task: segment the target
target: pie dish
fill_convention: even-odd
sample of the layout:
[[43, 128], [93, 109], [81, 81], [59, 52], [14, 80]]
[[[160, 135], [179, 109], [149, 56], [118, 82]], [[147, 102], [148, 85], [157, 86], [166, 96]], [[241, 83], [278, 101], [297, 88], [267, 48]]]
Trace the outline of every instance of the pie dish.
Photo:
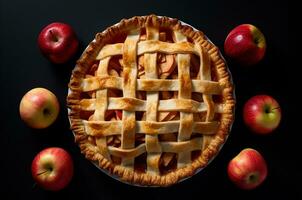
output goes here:
[[235, 103], [234, 90], [229, 70], [217, 47], [211, 43], [203, 33], [175, 19], [153, 15], [125, 19], [101, 32], [96, 34], [95, 38], [87, 47], [78, 61], [72, 73], [69, 85], [69, 92], [67, 99], [71, 128], [74, 133], [76, 142], [84, 155], [113, 177], [130, 184], [145, 186], [169, 186], [193, 175], [208, 164], [219, 151], [229, 134], [233, 120]]

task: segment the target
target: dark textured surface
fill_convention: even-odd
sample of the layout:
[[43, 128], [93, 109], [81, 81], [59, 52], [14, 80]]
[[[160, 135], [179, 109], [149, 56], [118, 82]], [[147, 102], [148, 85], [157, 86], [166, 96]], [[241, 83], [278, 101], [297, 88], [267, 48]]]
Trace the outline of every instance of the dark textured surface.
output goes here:
[[[299, 156], [293, 152], [301, 152], [297, 137], [299, 131], [294, 131], [294, 126], [292, 122], [295, 106], [287, 90], [291, 87], [292, 71], [291, 66], [288, 60], [294, 55], [289, 53], [289, 41], [288, 8], [286, 3], [279, 1], [236, 1], [184, 1], [180, 3], [170, 3], [163, 1], [70, 1], [32, 1], [0, 0], [0, 53], [1, 65], [0, 69], [1, 93], [1, 127], [0, 134], [1, 162], [0, 166], [1, 176], [0, 194], [8, 199], [20, 199], [24, 198], [45, 199], [65, 198], [74, 199], [189, 199], [197, 198], [204, 199], [223, 197], [224, 199], [235, 198], [251, 199], [279, 197], [285, 199], [296, 199], [301, 198], [301, 184], [302, 174]], [[259, 27], [266, 37], [268, 46], [266, 55], [263, 61], [257, 65], [249, 68], [241, 67], [227, 59], [236, 87], [237, 104], [236, 109], [236, 118], [231, 135], [220, 153], [212, 163], [204, 170], [190, 179], [169, 188], [138, 188], [119, 183], [101, 172], [81, 155], [70, 130], [67, 115], [66, 105], [67, 85], [75, 60], [63, 65], [54, 65], [50, 63], [42, 56], [37, 47], [37, 37], [41, 29], [51, 22], [58, 21], [70, 24], [75, 30], [81, 42], [81, 46], [78, 56], [93, 38], [96, 33], [121, 20], [136, 15], [144, 15], [153, 13], [177, 18], [201, 30], [223, 51], [223, 42], [229, 31], [237, 25], [244, 23], [250, 23]], [[69, 186], [60, 192], [54, 193], [43, 190], [37, 187], [33, 188], [33, 182], [30, 171], [31, 161], [40, 150], [52, 146], [62, 147], [70, 152], [74, 160], [75, 170], [73, 180]], [[58, 120], [50, 127], [43, 130], [33, 130], [27, 127], [20, 119], [18, 111], [19, 103], [24, 93], [35, 87], [46, 87], [55, 93], [60, 101], [61, 110]], [[229, 160], [245, 147], [251, 147], [260, 151], [267, 160], [269, 173], [266, 181], [258, 188], [252, 191], [243, 191], [238, 189], [228, 180], [226, 169]], [[281, 125], [271, 136], [259, 136], [251, 133], [244, 125], [242, 119], [242, 108], [245, 101], [252, 96], [258, 94], [269, 94], [277, 99], [281, 105], [283, 113]]]

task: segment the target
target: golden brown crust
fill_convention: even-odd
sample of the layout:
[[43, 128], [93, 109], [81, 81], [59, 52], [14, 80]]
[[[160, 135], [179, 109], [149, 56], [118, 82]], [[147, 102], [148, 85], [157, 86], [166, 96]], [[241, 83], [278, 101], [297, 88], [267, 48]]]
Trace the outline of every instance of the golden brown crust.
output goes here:
[[[196, 173], [198, 169], [204, 168], [217, 153], [226, 139], [229, 133], [230, 127], [233, 122], [235, 101], [233, 93], [233, 86], [230, 75], [227, 69], [225, 62], [222, 58], [217, 47], [208, 41], [201, 31], [195, 31], [190, 27], [182, 24], [177, 19], [173, 19], [166, 17], [158, 17], [154, 15], [139, 17], [134, 17], [130, 19], [124, 19], [116, 25], [108, 28], [103, 32], [96, 35], [95, 40], [90, 43], [78, 61], [74, 70], [73, 70], [69, 85], [70, 91], [67, 98], [67, 103], [70, 110], [69, 117], [71, 124], [71, 128], [75, 135], [75, 140], [79, 145], [82, 153], [90, 160], [98, 163], [100, 167], [106, 170], [111, 174], [117, 175], [122, 180], [131, 183], [140, 185], [167, 186], [177, 183], [179, 181]], [[85, 127], [80, 117], [81, 101], [82, 82], [89, 68], [93, 63], [104, 45], [110, 42], [110, 39], [123, 32], [141, 27], [145, 27], [146, 25], [163, 27], [174, 31], [176, 30], [180, 32], [185, 36], [193, 40], [195, 44], [199, 45], [208, 52], [213, 66], [216, 68], [218, 83], [222, 86], [223, 106], [224, 113], [222, 114], [220, 123], [216, 133], [208, 145], [197, 159], [193, 160], [191, 164], [179, 169], [170, 172], [164, 175], [156, 175], [134, 171], [120, 165], [117, 165], [102, 156], [99, 149], [92, 142], [90, 136], [86, 134]], [[142, 151], [143, 147], [132, 153], [136, 155]], [[194, 141], [194, 147], [198, 146], [200, 141]], [[109, 151], [119, 154], [113, 147]], [[182, 144], [179, 148], [183, 148], [187, 145]], [[130, 123], [125, 126], [133, 126], [134, 124]], [[100, 86], [106, 82], [99, 82]], [[127, 101], [127, 106], [132, 103]], [[185, 46], [181, 48], [192, 48]], [[140, 102], [134, 102], [135, 105]], [[146, 82], [145, 86], [150, 83]], [[215, 87], [211, 85], [207, 87]], [[192, 106], [192, 104], [187, 106]]]

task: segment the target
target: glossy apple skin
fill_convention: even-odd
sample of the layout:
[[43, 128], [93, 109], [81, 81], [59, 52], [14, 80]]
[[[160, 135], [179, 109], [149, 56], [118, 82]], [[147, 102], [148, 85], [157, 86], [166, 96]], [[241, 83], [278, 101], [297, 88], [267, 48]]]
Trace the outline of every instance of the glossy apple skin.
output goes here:
[[228, 35], [226, 39], [224, 44], [224, 48], [225, 54], [233, 59], [242, 65], [248, 66], [253, 65], [257, 63], [262, 60], [265, 54], [266, 48], [266, 41], [264, 36], [258, 28], [253, 25], [249, 24], [243, 24], [234, 28]]
[[43, 28], [38, 37], [38, 45], [42, 53], [52, 62], [57, 64], [61, 64], [66, 62], [72, 58], [76, 53], [78, 49], [79, 43], [76, 35], [74, 31], [70, 25], [62, 23], [56, 22], [50, 24], [44, 28]]
[[56, 147], [52, 147], [43, 150], [37, 154], [32, 162], [31, 170], [32, 172], [32, 176], [37, 184], [41, 187], [47, 190], [53, 191], [57, 191], [62, 189], [66, 187], [70, 182], [72, 180], [74, 168], [73, 167], [73, 162], [71, 157], [68, 152], [61, 148]]
[[242, 150], [239, 154], [230, 161], [228, 165], [228, 175], [231, 181], [236, 184], [239, 188], [249, 190], [253, 189], [257, 187], [266, 179], [267, 175], [267, 166], [266, 162], [262, 156], [259, 152], [255, 150], [250, 148], [245, 148], [247, 149]]
[[245, 104], [243, 110], [243, 116], [245, 124], [254, 132], [260, 134], [269, 134], [279, 126], [281, 119], [281, 110], [280, 106], [276, 100], [272, 97], [267, 95], [256, 95], [248, 100]]
[[33, 128], [40, 129], [45, 128], [51, 125], [56, 119], [59, 113], [59, 103], [55, 95], [50, 91], [44, 88], [34, 88], [26, 93], [22, 98], [20, 103], [19, 110], [21, 119], [29, 126]]

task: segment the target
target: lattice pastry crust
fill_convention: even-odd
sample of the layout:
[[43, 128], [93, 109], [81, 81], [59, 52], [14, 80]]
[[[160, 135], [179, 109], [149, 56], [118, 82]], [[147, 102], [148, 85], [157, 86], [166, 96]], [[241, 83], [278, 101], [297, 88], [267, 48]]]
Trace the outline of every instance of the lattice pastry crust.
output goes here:
[[144, 185], [165, 186], [173, 184], [184, 178], [191, 176], [199, 169], [204, 168], [217, 153], [228, 135], [233, 119], [235, 103], [231, 78], [224, 61], [221, 57], [218, 48], [208, 41], [202, 32], [194, 30], [190, 27], [182, 24], [176, 19], [151, 15], [126, 19], [98, 34], [82, 55], [73, 71], [69, 85], [70, 91], [67, 100], [70, 109], [69, 116], [76, 141], [87, 158], [95, 162], [103, 169], [125, 181], [133, 184]]

